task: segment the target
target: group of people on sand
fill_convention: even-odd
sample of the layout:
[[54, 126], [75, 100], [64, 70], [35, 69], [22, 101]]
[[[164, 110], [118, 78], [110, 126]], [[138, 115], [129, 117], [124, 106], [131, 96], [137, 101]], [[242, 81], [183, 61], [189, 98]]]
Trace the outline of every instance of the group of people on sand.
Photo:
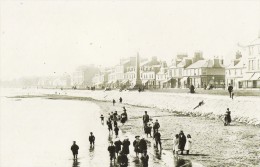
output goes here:
[[[128, 119], [128, 117], [125, 106], [124, 108], [123, 106], [123, 111], [124, 112], [119, 115], [117, 111], [109, 113], [108, 115], [107, 122], [109, 132], [110, 134], [111, 130], [113, 135], [113, 125], [114, 127], [115, 137], [114, 142], [110, 140], [110, 143], [107, 150], [108, 150], [110, 157], [110, 159], [111, 163], [117, 159], [117, 163], [121, 166], [119, 167], [124, 167], [128, 166], [128, 157], [127, 157], [130, 152], [130, 148], [131, 144], [128, 137], [126, 137], [122, 140], [119, 139], [118, 130], [118, 123], [116, 122], [120, 121], [122, 125], [124, 125]], [[145, 136], [139, 137], [141, 136], [137, 135], [132, 143], [133, 148], [137, 158], [139, 158], [139, 154], [141, 154], [140, 161], [141, 159], [142, 164], [144, 167], [148, 167], [149, 156], [147, 153], [147, 141], [145, 140]], [[102, 114], [101, 116], [101, 122], [105, 121], [104, 120], [104, 116]], [[113, 106], [115, 105], [115, 101], [113, 98], [112, 103], [113, 101]], [[119, 101], [119, 102], [123, 102], [120, 96]], [[151, 137], [151, 128], [149, 128], [150, 129], [149, 133]], [[148, 123], [149, 121], [149, 115], [148, 117]], [[147, 122], [146, 119], [145, 122]]]
[[183, 155], [183, 151], [185, 150], [187, 154], [188, 155], [191, 148], [192, 142], [191, 135], [189, 134], [188, 133], [187, 138], [182, 130], [181, 130], [179, 134], [175, 134], [175, 136], [173, 136], [173, 153], [176, 155], [180, 152], [181, 155]]
[[128, 159], [127, 155], [129, 154], [129, 150], [130, 142], [128, 138], [127, 136], [122, 142], [119, 138], [116, 138], [114, 142], [112, 141], [110, 141], [110, 145], [109, 145], [107, 150], [109, 151], [110, 160], [111, 162], [116, 160], [116, 156], [117, 158], [117, 162], [119, 163], [120, 167], [124, 167], [128, 166]]

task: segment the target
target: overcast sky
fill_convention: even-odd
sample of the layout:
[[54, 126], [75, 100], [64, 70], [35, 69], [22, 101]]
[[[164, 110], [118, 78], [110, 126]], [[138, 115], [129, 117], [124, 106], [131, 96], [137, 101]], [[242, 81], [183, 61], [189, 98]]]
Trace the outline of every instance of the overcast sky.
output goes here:
[[45, 75], [61, 74], [64, 72], [71, 73], [78, 65], [91, 64], [106, 66], [116, 65], [121, 57], [135, 56], [138, 51], [142, 57], [147, 57], [156, 56], [160, 59], [169, 61], [178, 53], [188, 53], [192, 56], [194, 51], [202, 50], [205, 58], [210, 58], [214, 56], [222, 56], [229, 61], [232, 58], [237, 50], [237, 42], [244, 44], [257, 38], [260, 30], [260, 1], [230, 1], [226, 2], [222, 1], [207, 2], [205, 1], [165, 1], [161, 2], [157, 1], [147, 1], [135, 2], [125, 1], [121, 2], [117, 1], [96, 2], [70, 1], [61, 0], [57, 1], [23, 1], [1, 1], [1, 20], [0, 24], [1, 32], [1, 79], [18, 78], [22, 76]]

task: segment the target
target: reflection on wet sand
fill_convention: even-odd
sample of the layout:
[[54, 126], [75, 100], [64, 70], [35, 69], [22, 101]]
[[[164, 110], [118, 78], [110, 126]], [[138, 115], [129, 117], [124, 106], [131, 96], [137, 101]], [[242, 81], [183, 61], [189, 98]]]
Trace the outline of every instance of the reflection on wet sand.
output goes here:
[[73, 162], [73, 163], [72, 167], [79, 167], [80, 163], [76, 158]]
[[94, 146], [93, 144], [93, 146], [91, 145], [89, 149], [89, 159], [91, 160], [95, 157]]
[[192, 167], [192, 162], [190, 160], [179, 158], [181, 157], [174, 157], [174, 167]]

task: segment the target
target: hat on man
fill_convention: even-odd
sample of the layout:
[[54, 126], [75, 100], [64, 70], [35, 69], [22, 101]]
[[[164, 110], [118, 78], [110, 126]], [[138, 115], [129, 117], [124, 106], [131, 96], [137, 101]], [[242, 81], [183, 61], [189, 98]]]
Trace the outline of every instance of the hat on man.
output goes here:
[[134, 137], [136, 138], [136, 139], [141, 137], [138, 135]]

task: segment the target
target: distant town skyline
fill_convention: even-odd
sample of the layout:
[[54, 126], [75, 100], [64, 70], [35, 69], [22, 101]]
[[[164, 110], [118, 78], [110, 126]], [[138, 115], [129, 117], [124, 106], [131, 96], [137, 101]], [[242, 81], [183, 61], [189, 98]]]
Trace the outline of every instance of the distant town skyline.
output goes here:
[[238, 49], [237, 44], [246, 44], [252, 41], [258, 37], [260, 32], [260, 1], [213, 1], [209, 2], [203, 1], [143, 1], [139, 2], [123, 1], [108, 1], [98, 2], [90, 1], [86, 2], [80, 1], [25, 1], [1, 1], [1, 17], [0, 21], [1, 39], [0, 47], [1, 61], [1, 80], [5, 80], [27, 76], [45, 76], [73, 72], [77, 66], [90, 64], [101, 65], [105, 67], [110, 67], [119, 63], [120, 58], [135, 56], [139, 52], [141, 57], [148, 58], [156, 56], [160, 59], [168, 62], [179, 53], [187, 53], [190, 57], [197, 51], [202, 51], [205, 58], [212, 58], [216, 56], [222, 57], [226, 60], [225, 64], [234, 57]]

